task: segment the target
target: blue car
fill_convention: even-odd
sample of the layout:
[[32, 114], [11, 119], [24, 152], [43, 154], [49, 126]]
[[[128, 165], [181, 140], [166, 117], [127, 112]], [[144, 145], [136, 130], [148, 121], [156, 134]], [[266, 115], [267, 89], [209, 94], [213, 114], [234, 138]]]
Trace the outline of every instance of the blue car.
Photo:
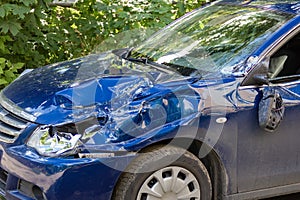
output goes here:
[[213, 3], [186, 15], [155, 34], [137, 47], [113, 50], [39, 68], [23, 74], [0, 93], [0, 193], [5, 199], [70, 200], [80, 199], [115, 200], [164, 200], [257, 199], [300, 192], [300, 124], [298, 118], [300, 111], [300, 1], [259, 0], [253, 1], [224, 0]]

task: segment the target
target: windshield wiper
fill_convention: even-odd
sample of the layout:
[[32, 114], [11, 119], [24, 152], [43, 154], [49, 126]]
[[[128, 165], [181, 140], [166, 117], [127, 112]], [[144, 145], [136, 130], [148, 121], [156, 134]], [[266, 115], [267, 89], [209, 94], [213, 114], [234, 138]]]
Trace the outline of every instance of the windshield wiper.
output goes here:
[[142, 63], [146, 65], [149, 65], [158, 70], [168, 73], [172, 72], [173, 73], [178, 73], [177, 71], [166, 65], [157, 63], [157, 62], [152, 61], [148, 58], [146, 56], [132, 57], [131, 56], [132, 52], [134, 48], [131, 48], [121, 56], [124, 59], [129, 61], [134, 62]]
[[142, 63], [146, 65], [149, 65], [158, 70], [168, 73], [172, 72], [173, 73], [178, 73], [184, 76], [188, 76], [192, 75], [193, 77], [201, 79], [202, 77], [201, 73], [196, 69], [183, 66], [169, 63], [160, 63], [162, 64], [153, 61], [145, 56], [138, 55], [140, 56], [138, 57], [132, 57], [132, 53], [134, 48], [128, 48], [125, 52], [124, 50], [120, 56], [120, 57], [126, 60], [133, 62]]
[[129, 57], [130, 57], [130, 54], [131, 56], [133, 49], [134, 51], [134, 47], [131, 47], [130, 49], [129, 47], [125, 53], [122, 53], [124, 54], [120, 56], [125, 59]]

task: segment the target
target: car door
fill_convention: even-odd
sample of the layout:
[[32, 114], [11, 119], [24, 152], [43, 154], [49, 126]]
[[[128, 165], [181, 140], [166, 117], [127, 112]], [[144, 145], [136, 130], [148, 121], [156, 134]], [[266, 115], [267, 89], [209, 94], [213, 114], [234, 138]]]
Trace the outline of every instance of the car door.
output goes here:
[[[238, 103], [238, 142], [237, 155], [238, 192], [246, 192], [263, 189], [285, 186], [295, 186], [300, 183], [300, 73], [300, 58], [294, 57], [287, 53], [283, 56], [281, 52], [286, 52], [286, 47], [290, 46], [296, 42], [291, 39], [289, 39], [267, 55], [264, 59], [255, 69], [250, 72], [236, 92]], [[284, 109], [284, 113], [281, 121], [278, 127], [273, 131], [268, 131], [259, 125], [259, 117], [267, 117], [270, 111], [266, 110], [262, 110], [260, 104], [262, 100], [268, 98], [264, 94], [265, 91], [272, 91], [282, 98]], [[272, 64], [274, 60], [282, 65], [280, 71], [272, 69]], [[287, 50], [293, 50], [296, 55], [300, 55], [300, 45]], [[283, 63], [287, 63], [287, 57], [293, 58], [292, 63], [283, 67]], [[278, 57], [283, 58], [283, 62], [278, 62]], [[298, 33], [294, 38], [299, 37]], [[272, 109], [276, 114], [276, 109]], [[295, 67], [299, 68], [298, 71]]]
[[[238, 167], [238, 192], [244, 192], [298, 183], [300, 183], [300, 96], [300, 80], [297, 80], [284, 83], [261, 87], [240, 87], [237, 92], [239, 97], [239, 109], [241, 110], [238, 115], [239, 122], [238, 133], [238, 150], [237, 154], [238, 159], [237, 163]], [[265, 130], [259, 126], [258, 118], [259, 112], [259, 104], [263, 96], [263, 91], [270, 88], [274, 89], [283, 99], [285, 110], [282, 121], [279, 126], [273, 133]]]

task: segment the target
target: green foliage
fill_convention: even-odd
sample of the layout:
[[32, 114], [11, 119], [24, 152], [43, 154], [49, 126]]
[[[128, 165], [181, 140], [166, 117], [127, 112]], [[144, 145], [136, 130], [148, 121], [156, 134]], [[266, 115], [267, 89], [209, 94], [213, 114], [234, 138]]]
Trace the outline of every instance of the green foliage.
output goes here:
[[18, 70], [22, 69], [24, 65], [24, 63], [14, 63], [14, 64], [4, 58], [0, 58], [0, 85], [5, 85], [12, 81], [16, 78], [17, 78], [18, 74]]
[[63, 7], [51, 4], [52, 0], [2, 0], [0, 4], [0, 88], [2, 88], [14, 79], [26, 68], [34, 68], [51, 63], [74, 58], [85, 55], [93, 51], [104, 51], [113, 48], [132, 46], [141, 41], [157, 30], [189, 11], [200, 6], [206, 2], [205, 0], [115, 0], [79, 0], [73, 7]]
[[41, 21], [47, 19], [46, 9], [47, 11], [47, 0], [39, 0], [41, 1], [33, 0], [2, 0], [0, 7], [0, 87], [2, 87], [14, 80], [25, 67], [36, 67], [45, 64], [45, 61], [48, 56], [47, 51], [48, 46], [43, 33], [43, 25]]
[[188, 11], [200, 6], [205, 2], [192, 0], [186, 1], [173, 2], [165, 0], [134, 0], [130, 1], [126, 0], [121, 1], [117, 0], [104, 0], [100, 1], [92, 0], [88, 1], [84, 0], [79, 0], [74, 7], [70, 8], [56, 7], [52, 9], [48, 19], [49, 31], [48, 37], [52, 47], [56, 49], [51, 56], [51, 61], [64, 60], [85, 55], [93, 51], [104, 51], [113, 48], [117, 48], [131, 46], [141, 41], [145, 38], [150, 35], [156, 30], [160, 29]]

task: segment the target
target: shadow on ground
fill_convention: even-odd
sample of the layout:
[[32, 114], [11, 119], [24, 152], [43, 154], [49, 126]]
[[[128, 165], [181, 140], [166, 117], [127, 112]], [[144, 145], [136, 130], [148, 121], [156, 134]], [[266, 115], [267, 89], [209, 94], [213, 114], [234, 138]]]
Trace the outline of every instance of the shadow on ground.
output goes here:
[[295, 193], [297, 194], [293, 194], [282, 196], [272, 198], [262, 199], [263, 200], [300, 200], [300, 193]]

